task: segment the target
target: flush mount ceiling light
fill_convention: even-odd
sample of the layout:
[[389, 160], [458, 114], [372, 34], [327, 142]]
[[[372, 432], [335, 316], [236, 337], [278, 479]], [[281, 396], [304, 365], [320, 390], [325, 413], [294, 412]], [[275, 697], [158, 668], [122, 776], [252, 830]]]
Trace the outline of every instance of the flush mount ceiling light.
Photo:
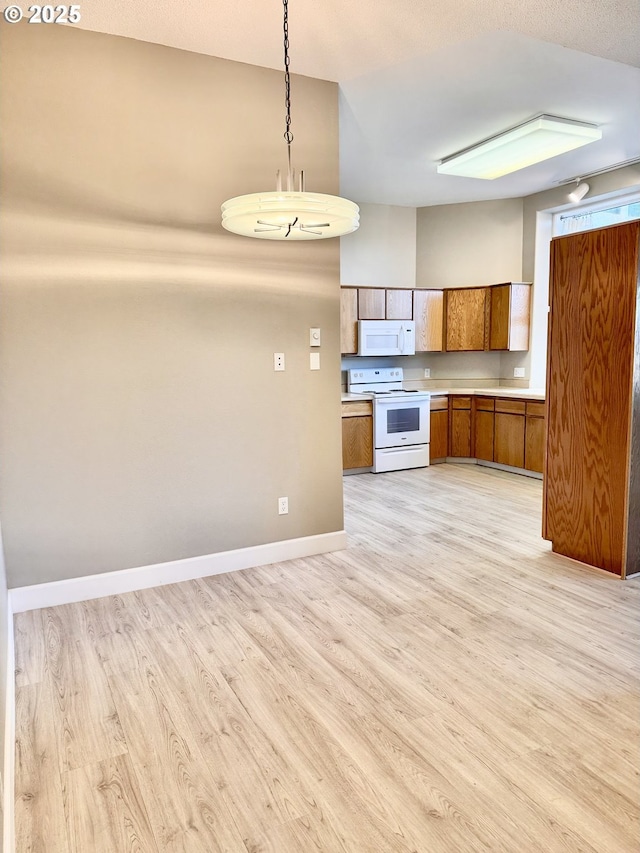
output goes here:
[[589, 184], [585, 182], [580, 182], [580, 179], [577, 179], [575, 188], [568, 196], [569, 200], [573, 203], [577, 203], [583, 199], [587, 194], [589, 192], [590, 188]]
[[602, 131], [595, 125], [544, 115], [534, 119], [468, 148], [442, 160], [437, 167], [437, 173], [485, 179], [494, 179], [556, 156], [602, 138]]
[[359, 207], [347, 199], [331, 195], [306, 192], [304, 188], [304, 172], [300, 172], [298, 190], [294, 190], [295, 176], [291, 161], [291, 144], [293, 140], [291, 129], [291, 114], [288, 21], [288, 0], [283, 0], [284, 14], [284, 56], [286, 116], [284, 138], [287, 145], [288, 165], [286, 188], [283, 192], [280, 171], [277, 172], [276, 191], [268, 191], [235, 197], [222, 204], [222, 225], [227, 230], [240, 235], [273, 240], [307, 240], [337, 237], [353, 232], [359, 227]]

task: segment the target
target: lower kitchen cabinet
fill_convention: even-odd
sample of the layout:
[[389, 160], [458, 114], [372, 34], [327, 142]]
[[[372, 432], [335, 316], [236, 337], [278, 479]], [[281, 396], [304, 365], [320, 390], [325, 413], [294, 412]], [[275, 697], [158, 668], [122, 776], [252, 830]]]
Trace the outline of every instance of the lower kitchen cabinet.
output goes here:
[[495, 402], [494, 398], [484, 397], [475, 397], [474, 402], [473, 435], [474, 439], [473, 456], [484, 461], [494, 461], [494, 412]]
[[471, 398], [452, 395], [449, 399], [449, 457], [471, 458]]
[[525, 452], [525, 469], [539, 473], [543, 473], [544, 463], [544, 449], [546, 437], [545, 420], [545, 404], [537, 402], [527, 402], [526, 409]]
[[373, 466], [373, 428], [372, 405], [371, 401], [342, 402], [342, 444], [343, 470], [362, 468], [369, 468]]
[[495, 409], [494, 462], [515, 467], [524, 468], [525, 458], [525, 401], [496, 399]]
[[444, 461], [448, 455], [448, 429], [449, 423], [448, 400], [448, 396], [432, 396], [431, 401], [430, 424], [430, 464], [439, 461]]

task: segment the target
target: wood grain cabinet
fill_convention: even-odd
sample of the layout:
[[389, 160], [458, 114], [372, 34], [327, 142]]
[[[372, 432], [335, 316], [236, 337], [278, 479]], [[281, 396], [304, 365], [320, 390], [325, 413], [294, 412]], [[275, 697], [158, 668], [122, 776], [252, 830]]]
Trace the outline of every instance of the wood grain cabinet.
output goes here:
[[495, 406], [494, 462], [520, 468], [525, 468], [525, 421], [526, 403], [521, 400], [506, 399], [496, 398]]
[[358, 313], [358, 290], [355, 288], [341, 288], [340, 296], [341, 298], [340, 330], [341, 354], [356, 354], [358, 347], [358, 331], [357, 327]]
[[413, 318], [415, 322], [415, 342], [416, 352], [442, 352], [444, 343], [444, 291], [435, 289], [413, 290]]
[[542, 473], [544, 465], [545, 427], [545, 406], [544, 402], [527, 401], [526, 406], [525, 439], [525, 462], [524, 466], [526, 470]]
[[490, 287], [489, 334], [489, 350], [526, 351], [529, 347], [530, 308], [531, 290], [531, 285], [526, 283], [507, 283]]
[[373, 467], [373, 410], [371, 401], [344, 401], [342, 405], [342, 444], [343, 470]]
[[491, 397], [477, 397], [473, 399], [473, 457], [485, 461], [494, 461], [494, 419], [495, 399]]
[[348, 287], [341, 288], [341, 353], [346, 354], [357, 354], [357, 320], [415, 320], [416, 352], [511, 350], [527, 350], [529, 345], [530, 299], [531, 287], [525, 283], [506, 283], [498, 285], [471, 288], [433, 289], [415, 289]]
[[471, 458], [471, 397], [452, 395], [449, 399], [449, 457]]
[[358, 300], [358, 320], [384, 320], [386, 317], [386, 293], [385, 289], [377, 288], [357, 288]]
[[447, 396], [440, 396], [432, 395], [430, 403], [430, 463], [444, 462], [449, 454], [448, 450], [449, 434], [448, 428], [449, 424], [449, 402]]
[[413, 320], [413, 291], [409, 289], [387, 289], [385, 293], [386, 307], [385, 318], [392, 320]]
[[640, 221], [554, 238], [551, 245], [550, 308], [547, 371], [547, 409], [548, 417], [544, 488], [543, 535], [551, 540], [553, 551], [624, 577], [640, 571], [640, 319], [638, 308], [640, 301]]
[[486, 315], [489, 304], [487, 286], [478, 288], [465, 288], [445, 290], [445, 297], [445, 347], [446, 351], [482, 351], [486, 349], [485, 333], [486, 329]]

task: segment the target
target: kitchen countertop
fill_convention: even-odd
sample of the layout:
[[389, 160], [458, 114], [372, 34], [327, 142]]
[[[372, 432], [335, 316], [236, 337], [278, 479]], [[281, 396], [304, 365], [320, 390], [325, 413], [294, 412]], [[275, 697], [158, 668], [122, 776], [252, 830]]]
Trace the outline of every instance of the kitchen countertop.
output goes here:
[[[430, 392], [432, 396], [458, 395], [467, 396], [474, 396], [474, 395], [521, 399], [541, 401], [545, 401], [545, 389], [533, 389], [506, 387], [495, 387], [493, 388], [429, 388], [417, 389]], [[342, 393], [342, 402], [369, 400], [374, 398], [372, 394], [358, 394]]]

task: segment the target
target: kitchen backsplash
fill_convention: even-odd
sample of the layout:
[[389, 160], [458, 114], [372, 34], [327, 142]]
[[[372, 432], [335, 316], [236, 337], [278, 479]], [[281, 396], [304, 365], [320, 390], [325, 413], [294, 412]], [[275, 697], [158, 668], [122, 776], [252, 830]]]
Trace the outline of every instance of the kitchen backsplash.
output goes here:
[[[341, 362], [342, 376], [342, 389], [346, 390], [347, 380], [347, 370], [356, 368], [403, 367], [404, 383], [407, 388], [422, 389], [452, 387], [529, 387], [529, 378], [515, 379], [504, 379], [500, 377], [501, 369], [501, 354], [496, 352], [484, 353], [433, 353], [410, 356], [361, 358], [357, 357], [343, 357]], [[425, 368], [430, 369], [430, 377], [425, 379], [424, 372]]]

